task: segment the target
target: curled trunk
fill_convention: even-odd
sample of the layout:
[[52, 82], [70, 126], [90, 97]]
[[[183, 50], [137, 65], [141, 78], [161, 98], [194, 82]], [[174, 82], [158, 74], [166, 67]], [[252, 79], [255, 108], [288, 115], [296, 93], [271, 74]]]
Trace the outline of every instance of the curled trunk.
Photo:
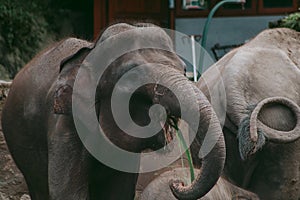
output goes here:
[[[147, 200], [151, 199], [160, 200], [175, 200], [175, 198], [169, 189], [167, 185], [168, 181], [172, 178], [179, 177], [183, 179], [186, 177], [189, 172], [189, 168], [174, 168], [174, 169], [164, 172], [154, 179], [145, 187], [140, 196], [140, 200]], [[205, 195], [203, 199], [208, 200], [248, 200], [257, 200], [259, 199], [257, 195], [249, 191], [243, 189], [232, 184], [225, 179], [220, 177], [218, 181], [214, 187]], [[200, 169], [195, 169], [195, 173], [200, 173]]]
[[[199, 128], [197, 131], [196, 141], [195, 142], [196, 146], [201, 145], [201, 148], [198, 155], [198, 159], [202, 159], [202, 164], [200, 172], [190, 186], [184, 186], [182, 182], [177, 180], [170, 183], [170, 186], [174, 195], [179, 199], [184, 199], [189, 200], [196, 199], [202, 197], [211, 190], [212, 187], [214, 186], [222, 172], [225, 160], [225, 144], [221, 127], [219, 122], [211, 106], [205, 106], [209, 104], [200, 91], [196, 91], [199, 96], [199, 104], [203, 104], [199, 108], [199, 110], [201, 117], [199, 124]], [[192, 152], [193, 154], [198, 153], [198, 151]]]
[[[209, 102], [199, 89], [191, 82], [176, 70], [172, 70], [168, 67], [162, 67], [159, 71], [155, 70], [156, 74], [152, 77], [160, 77], [158, 84], [163, 80], [163, 85], [171, 90], [175, 95], [179, 102], [179, 104], [173, 103], [177, 101], [169, 99], [170, 95], [159, 96], [159, 102], [169, 108], [170, 114], [176, 117], [181, 117], [181, 119], [186, 121], [192, 128], [196, 127], [195, 134], [196, 132], [195, 144], [202, 144], [200, 152], [193, 152], [193, 154], [201, 153], [202, 163], [202, 170], [195, 179], [189, 186], [184, 186], [182, 182], [177, 180], [170, 182], [170, 188], [177, 199], [196, 199], [200, 198], [210, 191], [211, 189], [216, 183], [223, 169], [225, 158], [225, 143], [221, 127], [216, 115], [214, 112], [212, 107]], [[184, 116], [184, 113], [192, 113], [188, 116]], [[194, 117], [199, 115], [200, 119], [194, 119]]]
[[[251, 115], [250, 120], [250, 137], [253, 142], [257, 142], [257, 131], [258, 127], [262, 130], [264, 134], [270, 141], [278, 143], [283, 143], [292, 142], [300, 138], [300, 110], [299, 106], [292, 101], [287, 98], [283, 97], [270, 97], [272, 98], [267, 98], [263, 100], [256, 106]], [[297, 121], [295, 126], [292, 130], [286, 131], [284, 131], [276, 130], [272, 128], [267, 126], [258, 120], [258, 116], [262, 108], [269, 105], [270, 104], [275, 104], [281, 104], [285, 106], [290, 109], [293, 113]]]
[[[257, 152], [264, 145], [266, 140], [276, 143], [286, 143], [293, 142], [299, 139], [300, 135], [300, 110], [299, 106], [289, 99], [285, 97], [270, 97], [261, 101], [254, 107], [249, 116], [244, 118], [239, 128], [239, 148], [240, 154], [242, 159], [247, 159], [251, 155]], [[282, 124], [279, 124], [278, 118], [281, 119], [279, 114], [283, 116], [286, 123]], [[272, 118], [276, 121], [271, 121]]]

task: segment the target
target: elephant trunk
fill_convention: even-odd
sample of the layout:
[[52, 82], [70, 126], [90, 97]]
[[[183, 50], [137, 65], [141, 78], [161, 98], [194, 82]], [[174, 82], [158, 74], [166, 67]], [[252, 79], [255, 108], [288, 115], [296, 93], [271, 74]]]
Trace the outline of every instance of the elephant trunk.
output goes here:
[[[171, 112], [175, 117], [180, 117], [188, 123], [190, 127], [197, 127], [195, 131], [196, 137], [192, 144], [198, 144], [198, 148], [202, 144], [199, 154], [203, 158], [201, 171], [189, 186], [185, 186], [182, 182], [177, 180], [170, 182], [170, 187], [175, 197], [179, 199], [189, 200], [200, 198], [210, 191], [217, 181], [220, 176], [224, 166], [225, 158], [225, 144], [221, 126], [213, 109], [209, 102], [202, 92], [190, 81], [176, 70], [173, 70], [168, 67], [163, 67], [159, 70], [154, 71], [159, 74], [153, 76], [155, 77], [162, 77], [160, 78], [164, 83], [165, 87], [170, 87], [172, 92], [174, 93], [179, 100], [179, 104], [175, 104], [175, 99], [168, 99], [169, 95], [161, 96], [159, 101], [167, 106]], [[198, 113], [199, 119], [183, 119], [184, 115], [182, 112], [189, 113]], [[196, 154], [199, 152], [192, 152], [192, 154]], [[177, 93], [181, 97], [177, 97]], [[181, 116], [177, 115], [181, 112]], [[193, 118], [195, 116], [191, 114]], [[186, 117], [190, 118], [190, 116]]]
[[[208, 101], [202, 93], [199, 90], [195, 92], [198, 93], [199, 99], [199, 110], [201, 117], [199, 124], [199, 129], [197, 130], [197, 134], [195, 143], [199, 146], [201, 143], [201, 149], [198, 155], [200, 160], [200, 155], [204, 153], [204, 157], [202, 161], [202, 166], [200, 172], [190, 186], [184, 186], [182, 182], [177, 180], [169, 184], [173, 193], [178, 199], [187, 200], [197, 199], [200, 198], [210, 191], [217, 181], [222, 172], [224, 166], [225, 158], [225, 144], [223, 135], [221, 127], [216, 115], [213, 110]], [[191, 152], [194, 154], [199, 152]], [[215, 146], [209, 146], [213, 144]], [[208, 152], [206, 148], [209, 148]]]
[[[300, 110], [299, 106], [292, 101], [287, 98], [283, 97], [270, 97], [272, 98], [267, 98], [263, 100], [259, 103], [257, 105], [253, 111], [250, 117], [250, 137], [253, 142], [256, 142], [258, 137], [257, 131], [259, 127], [264, 134], [268, 139], [270, 141], [278, 143], [285, 143], [292, 142], [300, 138]], [[269, 105], [270, 104], [275, 104], [273, 103], [280, 104], [281, 104], [289, 108], [293, 113], [297, 121], [295, 126], [292, 130], [288, 131], [284, 131], [276, 130], [263, 124], [263, 123], [258, 120], [258, 116], [262, 108]]]
[[[268, 139], [268, 141], [278, 143], [287, 143], [296, 141], [300, 136], [300, 110], [299, 106], [289, 99], [284, 97], [270, 97], [263, 100], [257, 104], [249, 116], [245, 117], [242, 121], [240, 125], [238, 133], [239, 141], [239, 149], [241, 157], [243, 160], [247, 159], [250, 155], [254, 154], [265, 144], [265, 140]], [[280, 105], [286, 108], [291, 112], [292, 118], [287, 119], [285, 114], [277, 117], [278, 113], [273, 114], [274, 116], [269, 115], [273, 115], [269, 113], [264, 117], [268, 118], [265, 124], [262, 117], [261, 121], [258, 117], [264, 112], [262, 111], [270, 107], [272, 111], [274, 106]], [[288, 127], [283, 129], [282, 124], [276, 127], [274, 126], [280, 122], [278, 121], [284, 117], [283, 120], [287, 121]], [[275, 122], [269, 122], [270, 118], [275, 118]], [[296, 120], [295, 124], [289, 125], [294, 122], [294, 118]], [[271, 125], [267, 125], [268, 122]], [[283, 130], [278, 130], [280, 128]]]

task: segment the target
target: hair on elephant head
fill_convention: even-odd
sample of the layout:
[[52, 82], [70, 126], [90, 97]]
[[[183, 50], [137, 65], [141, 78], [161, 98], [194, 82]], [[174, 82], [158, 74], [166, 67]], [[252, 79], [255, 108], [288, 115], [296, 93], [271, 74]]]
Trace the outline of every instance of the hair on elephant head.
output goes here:
[[[222, 171], [225, 158], [225, 149], [224, 140], [219, 122], [210, 104], [204, 95], [184, 75], [184, 64], [174, 51], [171, 39], [164, 30], [151, 24], [142, 24], [132, 25], [121, 23], [108, 27], [102, 34], [100, 38], [93, 43], [73, 38], [66, 39], [49, 48], [38, 55], [18, 73], [13, 83], [3, 111], [2, 124], [7, 143], [15, 161], [25, 177], [32, 199], [133, 199], [139, 164], [139, 159], [131, 161], [125, 157], [121, 157], [107, 147], [117, 147], [121, 152], [138, 153], [147, 148], [159, 149], [172, 139], [172, 123], [180, 119], [187, 121], [194, 129], [197, 134], [198, 142], [202, 143], [208, 127], [212, 123], [212, 137], [216, 137], [216, 144], [203, 160], [203, 170], [189, 187], [181, 184], [171, 184], [172, 191], [178, 199], [196, 199], [206, 194], [216, 183]], [[118, 165], [113, 167], [97, 157], [98, 155], [106, 157]], [[128, 166], [133, 167], [136, 171], [120, 170]], [[194, 120], [196, 116], [201, 116], [199, 120]], [[19, 125], [14, 125], [17, 120]]]

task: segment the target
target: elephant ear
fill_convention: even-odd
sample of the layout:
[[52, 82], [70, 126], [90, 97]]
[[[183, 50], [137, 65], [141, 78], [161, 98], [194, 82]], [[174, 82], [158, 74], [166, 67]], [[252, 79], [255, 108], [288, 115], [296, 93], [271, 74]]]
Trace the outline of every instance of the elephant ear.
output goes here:
[[53, 109], [55, 114], [59, 114], [70, 115], [72, 114], [72, 99], [73, 87], [78, 70], [79, 69], [81, 64], [93, 47], [91, 46], [87, 46], [89, 47], [83, 47], [81, 48], [76, 52], [63, 60], [60, 65], [60, 72], [55, 84], [54, 89], [54, 96]]
[[71, 86], [67, 85], [63, 85], [55, 91], [54, 98], [54, 102], [53, 107], [55, 115], [56, 114], [64, 114], [68, 115], [72, 113], [72, 106], [71, 108], [72, 102], [72, 93], [73, 89]]

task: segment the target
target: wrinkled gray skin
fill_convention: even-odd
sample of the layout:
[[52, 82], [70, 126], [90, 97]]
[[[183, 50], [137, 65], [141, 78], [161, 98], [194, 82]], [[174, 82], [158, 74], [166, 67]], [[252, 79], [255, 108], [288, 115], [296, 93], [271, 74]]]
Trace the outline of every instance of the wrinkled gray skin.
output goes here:
[[265, 30], [245, 45], [232, 51], [226, 55], [203, 74], [203, 78], [196, 84], [211, 101], [216, 96], [210, 96], [209, 88], [215, 87], [217, 91], [220, 86], [215, 84], [219, 77], [212, 71], [219, 70], [226, 90], [226, 99], [220, 99], [213, 108], [221, 107], [222, 103], [226, 102], [226, 120], [223, 130], [225, 137], [227, 158], [225, 164], [224, 175], [235, 184], [258, 194], [261, 199], [285, 199], [298, 200], [300, 196], [300, 143], [298, 139], [300, 134], [299, 124], [300, 86], [300, 33], [289, 29], [272, 29]]
[[[173, 170], [164, 172], [157, 177], [148, 184], [141, 194], [139, 200], [174, 200], [175, 198], [167, 186], [168, 182], [173, 179], [188, 179], [190, 175], [189, 169], [185, 168], [174, 168]], [[216, 184], [204, 197], [200, 198], [202, 200], [238, 200], [236, 199], [243, 200], [257, 200], [259, 199], [257, 195], [253, 193], [240, 188], [234, 185], [227, 181], [223, 178], [219, 178], [218, 182]], [[195, 168], [195, 175], [201, 171]]]
[[[17, 165], [25, 177], [32, 200], [64, 200], [68, 199], [77, 200], [121, 199], [125, 200], [134, 198], [137, 174], [121, 172], [104, 165], [90, 155], [78, 137], [73, 121], [72, 106], [71, 102], [73, 86], [78, 70], [85, 57], [94, 50], [94, 43], [73, 38], [69, 38], [58, 43], [42, 52], [38, 55], [18, 73], [13, 82], [3, 110], [2, 120], [3, 130], [9, 149]], [[113, 62], [104, 73], [98, 84], [95, 100], [95, 108], [106, 137], [116, 145], [127, 151], [140, 152], [146, 148], [156, 149], [163, 147], [166, 141], [163, 130], [155, 136], [145, 139], [132, 137], [118, 128], [113, 119], [110, 107], [110, 98], [114, 85], [123, 74], [137, 65], [148, 63], [156, 63], [161, 64], [160, 69], [145, 68], [145, 72], [135, 77], [138, 81], [150, 77], [167, 87], [154, 84], [139, 88], [132, 98], [129, 106], [132, 118], [137, 124], [143, 126], [149, 123], [148, 111], [152, 105], [157, 103], [165, 106], [168, 116], [168, 122], [171, 117], [175, 119], [180, 119], [180, 107], [173, 94], [165, 88], [172, 86], [178, 94], [186, 92], [182, 88], [187, 88], [186, 97], [181, 105], [187, 109], [193, 103], [189, 101], [196, 100], [198, 105], [201, 118], [199, 122], [200, 127], [196, 132], [200, 136], [197, 141], [202, 142], [200, 137], [204, 137], [209, 123], [213, 126], [213, 132], [220, 136], [211, 152], [203, 160], [203, 170], [192, 184], [184, 187], [177, 182], [171, 184], [172, 191], [179, 199], [193, 199], [203, 196], [211, 189], [218, 179], [224, 166], [225, 156], [225, 146], [222, 131], [217, 117], [207, 99], [184, 75], [184, 64], [173, 51], [171, 39], [158, 27], [144, 35], [139, 34], [139, 29], [153, 25], [147, 24], [139, 24], [135, 26], [124, 24], [116, 24], [106, 29], [97, 43], [114, 38], [118, 42], [119, 33], [129, 30], [136, 30], [135, 35], [127, 34], [126, 39], [138, 42], [139, 37], [147, 41], [160, 44], [169, 50], [147, 49], [134, 51], [125, 54]], [[89, 76], [81, 78], [82, 84], [90, 81]], [[78, 106], [82, 106], [82, 115], [86, 111], [83, 104]], [[167, 122], [164, 126], [170, 126]], [[140, 163], [136, 163], [137, 169]], [[130, 87], [130, 81], [127, 86]]]

